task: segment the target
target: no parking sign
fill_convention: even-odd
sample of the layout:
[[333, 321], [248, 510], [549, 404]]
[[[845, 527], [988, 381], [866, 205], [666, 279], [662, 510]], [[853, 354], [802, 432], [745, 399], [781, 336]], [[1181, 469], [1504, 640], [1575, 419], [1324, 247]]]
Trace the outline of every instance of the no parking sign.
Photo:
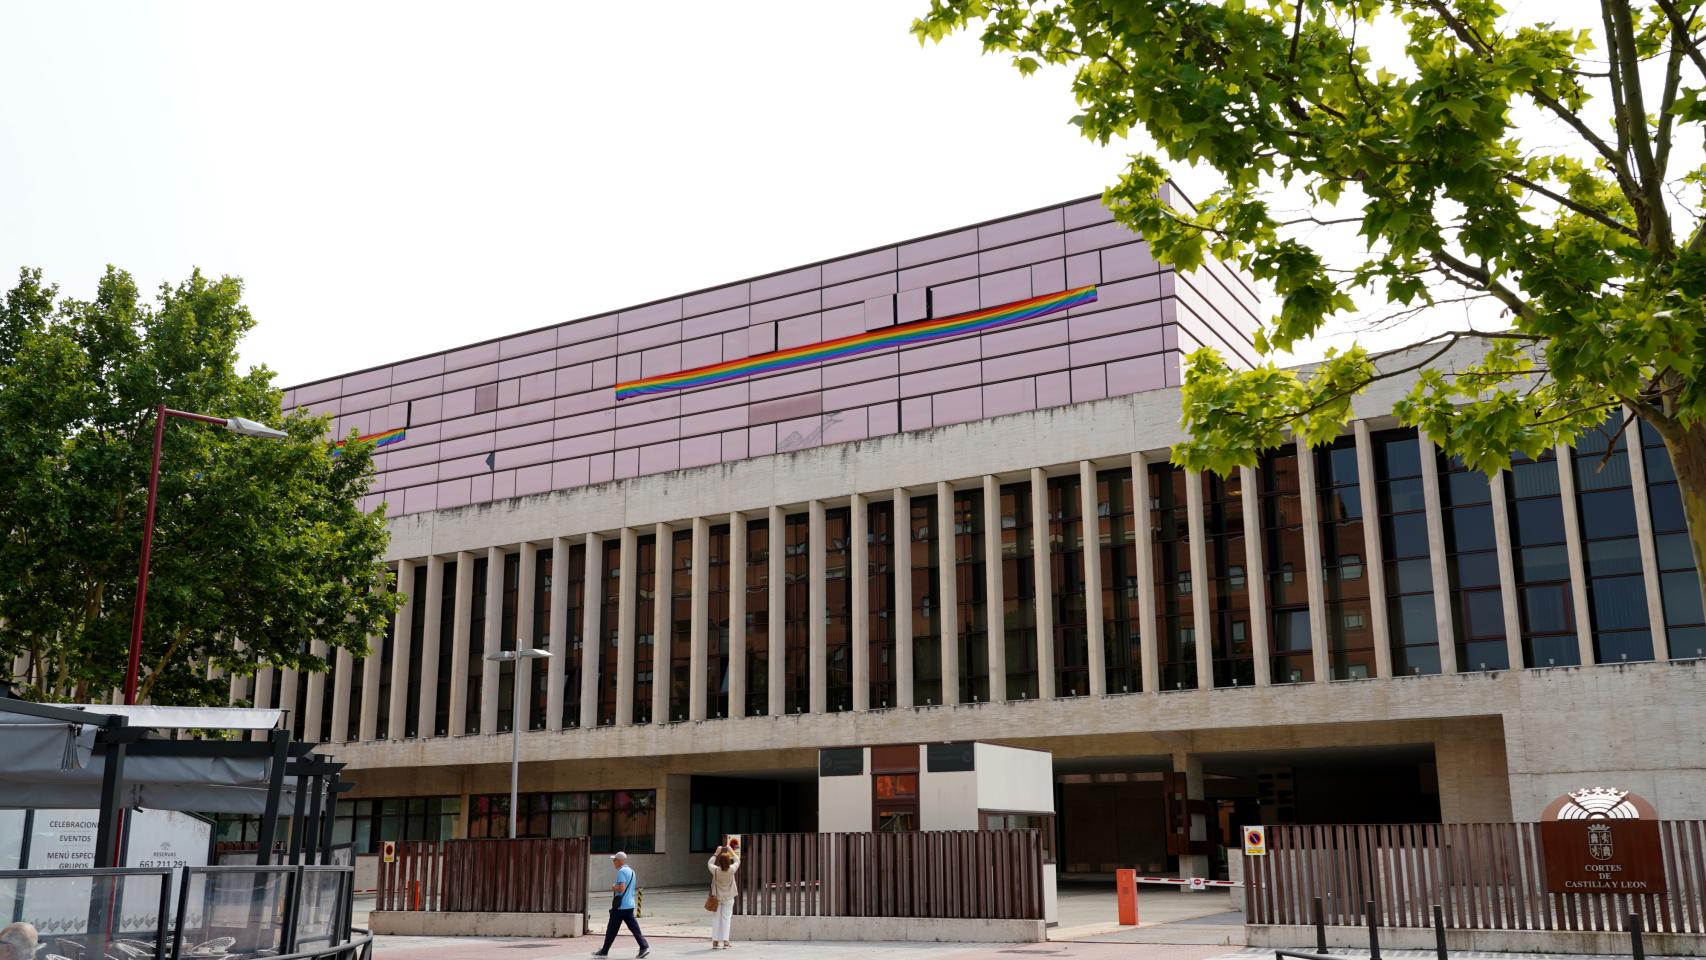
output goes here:
[[1267, 853], [1265, 838], [1265, 826], [1248, 826], [1243, 829], [1244, 849], [1244, 856], [1261, 856]]

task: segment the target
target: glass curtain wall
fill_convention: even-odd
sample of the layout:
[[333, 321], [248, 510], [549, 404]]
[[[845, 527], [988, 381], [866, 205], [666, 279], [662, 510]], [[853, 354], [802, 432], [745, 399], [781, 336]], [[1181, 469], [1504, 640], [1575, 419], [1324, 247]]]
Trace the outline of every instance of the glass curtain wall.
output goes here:
[[435, 713], [433, 720], [434, 735], [443, 737], [449, 734], [452, 681], [455, 661], [454, 634], [456, 615], [455, 590], [457, 561], [449, 561], [444, 564], [440, 607], [439, 646], [437, 662]]
[[1586, 432], [1578, 439], [1572, 457], [1586, 573], [1595, 662], [1606, 663], [1652, 660], [1653, 649], [1627, 445], [1624, 416], [1617, 412], [1598, 430]]
[[1537, 459], [1514, 455], [1506, 486], [1507, 505], [1518, 586], [1518, 604], [1525, 664], [1530, 667], [1578, 665], [1580, 661], [1558, 464], [1554, 452], [1549, 450]]
[[803, 514], [788, 515], [785, 524], [785, 542], [784, 681], [784, 711], [788, 714], [804, 713], [809, 707], [811, 686], [809, 625], [810, 615], [809, 592], [809, 515]]
[[852, 585], [851, 510], [847, 506], [825, 510], [826, 570], [825, 596], [826, 708], [830, 713], [852, 710], [853, 682], [851, 656]]
[[868, 622], [869, 704], [872, 709], [892, 708], [897, 702], [895, 647], [896, 604], [894, 567], [895, 559], [895, 518], [893, 502], [868, 503], [867, 558]]
[[692, 533], [691, 528], [673, 531], [671, 540], [669, 600], [670, 621], [668, 627], [670, 684], [668, 720], [673, 723], [688, 720], [693, 679], [691, 674], [692, 580]]
[[1370, 604], [1359, 468], [1354, 436], [1346, 436], [1314, 452], [1318, 498], [1318, 511], [1330, 680], [1365, 679], [1376, 676], [1375, 641]]
[[1706, 609], [1703, 605], [1697, 571], [1685, 519], [1679, 486], [1668, 451], [1658, 433], [1643, 421], [1640, 427], [1651, 520], [1654, 530], [1663, 611], [1671, 659], [1706, 658]]
[[601, 726], [614, 724], [616, 720], [620, 634], [621, 548], [620, 537], [611, 537], [603, 543], [601, 578], [602, 609], [600, 617], [598, 692], [598, 722]]
[[470, 629], [464, 665], [467, 674], [464, 710], [464, 735], [475, 735], [481, 732], [481, 703], [484, 678], [483, 665], [489, 561], [486, 556], [475, 558], [474, 565], [470, 609]]
[[744, 710], [746, 716], [768, 715], [769, 608], [769, 535], [767, 519], [749, 519], [746, 525], [747, 551], [745, 625], [746, 699]]
[[914, 704], [920, 706], [942, 703], [941, 676], [940, 593], [938, 579], [939, 566], [936, 541], [939, 534], [936, 495], [930, 494], [910, 498], [910, 517], [911, 607], [913, 630], [913, 683]]
[[712, 718], [721, 718], [729, 716], [729, 674], [731, 635], [730, 630], [731, 549], [730, 528], [728, 524], [712, 525], [708, 531], [708, 575], [707, 675], [701, 682], [707, 683], [706, 714]]
[[1510, 667], [1505, 638], [1499, 575], [1488, 478], [1478, 471], [1470, 471], [1458, 460], [1438, 453], [1439, 484], [1457, 659], [1460, 671], [1468, 672], [1506, 669]]
[[1036, 649], [1035, 589], [1030, 488], [1029, 482], [1003, 485], [1000, 489], [1001, 541], [1003, 572], [1003, 609], [1006, 669], [1006, 695], [1009, 700], [1036, 699], [1039, 691]]
[[988, 623], [986, 617], [986, 554], [984, 538], [984, 495], [981, 489], [957, 491], [954, 495], [954, 522], [953, 526], [959, 654], [960, 688], [958, 692], [960, 702], [987, 702], [989, 698], [988, 667]]
[[562, 589], [567, 590], [565, 645], [561, 726], [565, 729], [578, 728], [581, 720], [584, 644], [584, 615], [586, 599], [586, 547], [584, 543], [570, 544], [566, 565], [559, 570], [554, 564], [553, 575], [562, 577]]
[[1314, 681], [1313, 640], [1309, 614], [1308, 588], [1309, 566], [1305, 555], [1299, 465], [1294, 446], [1268, 455], [1263, 459], [1261, 502], [1272, 650], [1272, 679], [1274, 683]]
[[1158, 648], [1162, 690], [1195, 689], [1197, 685], [1195, 634], [1186, 487], [1188, 473], [1165, 463], [1149, 465], [1151, 500], [1149, 508], [1160, 643]]
[[1442, 671], [1435, 609], [1419, 436], [1412, 430], [1396, 430], [1372, 435], [1387, 599], [1387, 615], [1394, 675], [1436, 674]]
[[1214, 686], [1219, 687], [1254, 685], [1254, 658], [1250, 624], [1251, 613], [1247, 566], [1248, 548], [1243, 509], [1242, 472], [1236, 471], [1226, 477], [1205, 473], [1201, 479], [1205, 486], [1205, 530], [1207, 542], [1209, 606], [1214, 618], [1212, 639]]
[[1083, 528], [1080, 476], [1074, 474], [1047, 479], [1049, 526], [1051, 602], [1053, 611], [1055, 692], [1057, 697], [1085, 696], [1089, 694], [1086, 598], [1085, 594]]
[[1134, 489], [1130, 468], [1100, 471], [1097, 477], [1098, 535], [1104, 629], [1104, 660], [1108, 694], [1141, 691], [1139, 589], [1136, 550], [1136, 516], [1134, 510]]
[[633, 722], [638, 725], [652, 722], [652, 707], [654, 675], [654, 653], [660, 626], [667, 630], [667, 625], [656, 624], [656, 590], [669, 588], [657, 583], [656, 566], [658, 545], [655, 533], [636, 537], [634, 608], [634, 659]]

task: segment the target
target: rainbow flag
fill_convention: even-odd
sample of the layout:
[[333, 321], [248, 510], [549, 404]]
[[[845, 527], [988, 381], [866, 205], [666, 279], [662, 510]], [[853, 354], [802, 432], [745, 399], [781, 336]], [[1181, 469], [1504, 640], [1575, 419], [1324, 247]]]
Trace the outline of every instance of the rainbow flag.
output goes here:
[[617, 400], [708, 385], [758, 374], [774, 372], [808, 364], [819, 363], [891, 347], [907, 345], [1002, 327], [1096, 301], [1096, 287], [1087, 286], [951, 317], [915, 321], [808, 345], [617, 384], [615, 388]]
[[[406, 428], [401, 427], [357, 437], [353, 442], [357, 444], [383, 447], [401, 441], [406, 438]], [[348, 440], [338, 440], [332, 446], [331, 455], [335, 457], [341, 454]]]

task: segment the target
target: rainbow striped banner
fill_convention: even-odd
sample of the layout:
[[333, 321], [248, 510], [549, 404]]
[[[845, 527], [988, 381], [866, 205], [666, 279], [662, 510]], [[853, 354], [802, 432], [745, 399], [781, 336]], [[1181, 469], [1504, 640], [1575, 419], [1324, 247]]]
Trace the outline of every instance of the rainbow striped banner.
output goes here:
[[703, 386], [879, 350], [979, 332], [1024, 321], [1096, 301], [1096, 286], [1086, 286], [956, 316], [916, 321], [812, 344], [617, 384], [615, 388], [617, 400]]
[[[357, 444], [382, 447], [399, 442], [406, 438], [406, 428], [399, 427], [389, 430], [357, 437], [353, 442]], [[335, 457], [340, 455], [349, 440], [338, 440], [332, 446], [331, 455]]]

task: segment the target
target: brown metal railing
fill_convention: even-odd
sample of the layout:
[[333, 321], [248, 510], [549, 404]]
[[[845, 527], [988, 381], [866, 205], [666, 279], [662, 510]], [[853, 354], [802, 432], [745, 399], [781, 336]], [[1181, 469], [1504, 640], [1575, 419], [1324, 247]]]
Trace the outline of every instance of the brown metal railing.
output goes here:
[[1314, 899], [1320, 898], [1323, 920], [1328, 925], [1362, 925], [1366, 902], [1373, 901], [1378, 924], [1390, 927], [1431, 927], [1433, 905], [1440, 905], [1446, 928], [1551, 931], [1625, 931], [1631, 914], [1639, 917], [1647, 932], [1706, 933], [1706, 821], [1663, 821], [1659, 823], [1666, 893], [1549, 893], [1538, 823], [1514, 823], [1276, 826], [1267, 829], [1268, 855], [1244, 858], [1247, 918], [1251, 924], [1312, 924]]
[[744, 836], [736, 912], [743, 915], [997, 919], [1043, 919], [1043, 851], [1039, 831], [1027, 830], [878, 833], [766, 834]]
[[553, 913], [585, 913], [589, 840], [585, 837], [542, 839], [498, 839], [398, 842], [395, 862], [380, 864], [376, 910]]

